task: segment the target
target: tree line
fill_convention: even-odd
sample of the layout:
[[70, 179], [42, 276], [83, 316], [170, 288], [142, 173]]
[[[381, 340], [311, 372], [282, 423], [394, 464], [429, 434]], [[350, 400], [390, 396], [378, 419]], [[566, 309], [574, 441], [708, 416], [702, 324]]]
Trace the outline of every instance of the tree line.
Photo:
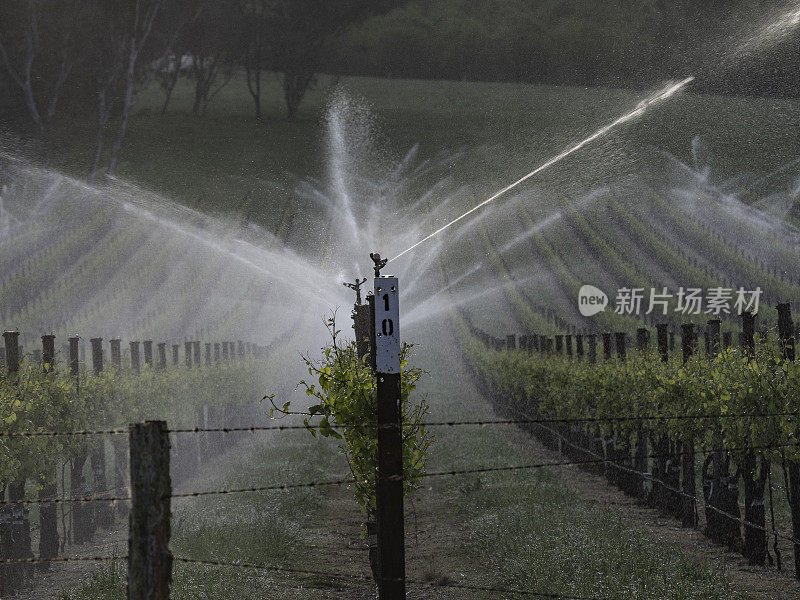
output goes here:
[[164, 92], [163, 113], [167, 110], [177, 83], [183, 76], [195, 85], [194, 113], [203, 114], [218, 92], [240, 72], [253, 99], [255, 118], [260, 121], [264, 76], [276, 72], [282, 85], [288, 119], [294, 119], [304, 96], [319, 72], [386, 77], [436, 78], [560, 84], [647, 87], [669, 78], [705, 70], [714, 76], [702, 78], [705, 92], [795, 96], [800, 86], [800, 38], [796, 32], [769, 52], [754, 53], [735, 68], [716, 68], [720, 53], [735, 46], [735, 40], [755, 31], [768, 14], [779, 14], [783, 3], [773, 0], [540, 0], [122, 0], [23, 0], [0, 3], [0, 120], [29, 129], [45, 139], [48, 128], [56, 119], [84, 115], [96, 123], [95, 150], [89, 177], [115, 171], [131, 113], [146, 87], [159, 84]]
[[29, 129], [43, 139], [54, 120], [82, 115], [92, 118], [96, 124], [95, 153], [89, 170], [92, 181], [100, 172], [114, 175], [131, 114], [145, 89], [159, 83], [165, 91], [164, 112], [167, 108], [179, 76], [192, 78], [195, 88], [194, 112], [203, 113], [216, 94], [239, 70], [244, 69], [259, 119], [261, 102], [261, 80], [266, 72], [278, 72], [283, 87], [289, 119], [293, 119], [303, 97], [320, 66], [328, 39], [345, 31], [350, 25], [399, 4], [397, 0], [215, 0], [22, 0], [0, 4], [0, 120]]
[[601, 85], [627, 87], [651, 87], [668, 78], [707, 74], [702, 85], [705, 92], [796, 96], [800, 87], [800, 37], [795, 30], [776, 45], [765, 44], [762, 49], [721, 68], [722, 58], [733, 53], [743, 42], [771, 20], [788, 14], [787, 3], [777, 0], [527, 0], [411, 0], [392, 10], [355, 25], [337, 39], [337, 51], [329, 53], [329, 71], [399, 77], [502, 81], [576, 85]]

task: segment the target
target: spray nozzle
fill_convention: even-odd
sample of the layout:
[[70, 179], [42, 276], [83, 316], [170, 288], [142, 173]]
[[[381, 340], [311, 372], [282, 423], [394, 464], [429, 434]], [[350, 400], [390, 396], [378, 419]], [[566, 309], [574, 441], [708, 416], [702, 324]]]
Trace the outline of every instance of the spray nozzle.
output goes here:
[[375, 263], [374, 267], [375, 277], [380, 277], [380, 270], [388, 263], [388, 259], [382, 259], [379, 253], [370, 253], [370, 257], [373, 261]]
[[351, 289], [355, 291], [357, 296], [357, 300], [356, 304], [361, 305], [361, 286], [368, 280], [365, 278], [359, 281], [356, 277], [355, 283], [343, 282], [342, 285]]

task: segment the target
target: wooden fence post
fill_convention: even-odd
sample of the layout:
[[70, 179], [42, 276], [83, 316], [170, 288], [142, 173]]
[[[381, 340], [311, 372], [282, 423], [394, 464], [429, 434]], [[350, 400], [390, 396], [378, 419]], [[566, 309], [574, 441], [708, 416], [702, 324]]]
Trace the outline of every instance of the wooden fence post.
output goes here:
[[141, 369], [140, 366], [140, 360], [139, 341], [131, 341], [129, 344], [130, 348], [131, 360], [131, 367], [135, 373], [139, 374]]
[[3, 334], [5, 346], [5, 365], [8, 375], [12, 375], [18, 373], [20, 360], [18, 339], [20, 335], [18, 331], [5, 331]]
[[[88, 504], [74, 503], [71, 508], [73, 527], [73, 541], [78, 544], [92, 541], [93, 536], [92, 509]], [[73, 459], [70, 470], [70, 491], [73, 498], [78, 498], [88, 496], [90, 492], [84, 473], [84, 467], [89, 457], [84, 450]], [[73, 336], [68, 339], [69, 345], [69, 367], [70, 375], [76, 379], [76, 393], [80, 395], [79, 336]]]
[[650, 339], [650, 331], [646, 328], [642, 327], [637, 329], [637, 335], [636, 339], [637, 349], [639, 352], [643, 352], [647, 351]]
[[[697, 523], [695, 502], [694, 497], [696, 496], [694, 438], [693, 433], [685, 433], [682, 437], [682, 452], [681, 456], [682, 472], [682, 492], [690, 497], [683, 496], [681, 515], [683, 526], [694, 527]], [[695, 327], [693, 323], [686, 323], [681, 325], [682, 333], [682, 340], [683, 362], [687, 363], [695, 351], [696, 345]]]
[[[636, 495], [642, 499], [647, 501], [647, 490], [646, 479], [643, 474], [648, 472], [648, 459], [649, 441], [651, 433], [642, 420], [637, 420], [637, 434], [633, 468], [637, 473], [635, 483], [634, 481]], [[648, 353], [651, 331], [645, 327], [637, 328], [636, 343], [638, 353]], [[640, 397], [639, 410], [645, 405], [644, 399]]]
[[529, 351], [531, 352], [535, 351], [539, 353], [540, 349], [539, 343], [540, 337], [538, 334], [534, 334], [529, 336], [528, 345]]
[[[39, 553], [40, 559], [47, 559], [57, 557], [59, 549], [59, 536], [57, 524], [57, 516], [56, 503], [42, 503], [40, 507], [40, 530]], [[48, 465], [47, 470], [42, 479], [42, 487], [39, 493], [39, 500], [54, 499], [57, 495], [57, 466], [53, 462], [52, 466]], [[51, 334], [42, 335], [42, 368], [45, 373], [50, 373], [54, 371], [55, 355], [55, 336]], [[44, 561], [40, 566], [40, 570], [48, 570], [50, 564]]]
[[166, 343], [162, 342], [157, 344], [158, 357], [158, 361], [157, 365], [158, 369], [162, 371], [166, 369], [167, 362], [166, 351]]
[[220, 343], [216, 342], [218, 343], [214, 343], [214, 362], [217, 363], [220, 361]]
[[199, 341], [193, 341], [192, 343], [193, 351], [194, 364], [197, 368], [201, 366], [201, 349]]
[[188, 341], [184, 343], [185, 362], [186, 368], [192, 368], [192, 358], [193, 346], [192, 342]]
[[563, 354], [564, 344], [564, 335], [555, 335], [555, 352], [560, 355]]
[[615, 332], [615, 339], [617, 354], [618, 358], [623, 361], [626, 359], [626, 334], [623, 332]]
[[[96, 440], [97, 445], [91, 453], [90, 460], [93, 476], [94, 489], [96, 493], [104, 493], [107, 487], [106, 468], [106, 457], [105, 438], [101, 436]], [[111, 503], [97, 502], [95, 506], [95, 519], [98, 525], [105, 528], [113, 526], [113, 508]], [[95, 376], [99, 376], [103, 370], [102, 338], [93, 338], [90, 340], [92, 353], [92, 365]]]
[[164, 421], [150, 421], [133, 425], [130, 434], [130, 469], [132, 502], [129, 520], [127, 600], [168, 600], [172, 575], [172, 555], [169, 549], [171, 498], [172, 489], [170, 475], [170, 446], [167, 425]]
[[222, 344], [222, 357], [223, 361], [225, 361], [229, 360], [228, 343], [227, 341], [223, 341]]
[[573, 336], [569, 334], [565, 335], [565, 340], [566, 354], [568, 357], [572, 357], [573, 353], [573, 346], [572, 342], [573, 340]]
[[596, 334], [587, 334], [588, 346], [588, 359], [591, 364], [596, 363], [597, 357], [597, 345]]
[[[20, 504], [4, 506], [3, 515], [7, 520], [10, 516], [10, 523], [6, 522], [4, 545], [8, 544], [6, 552], [10, 558], [21, 559], [33, 557], [31, 541], [29, 511], [27, 507]], [[3, 333], [6, 355], [6, 367], [9, 378], [12, 382], [19, 371], [21, 356], [19, 342], [19, 331], [7, 331]], [[5, 578], [12, 589], [17, 588], [23, 584], [25, 578], [31, 574], [31, 565], [10, 565], [4, 570], [9, 576]], [[25, 490], [25, 479], [23, 477], [7, 482], [9, 502], [18, 502], [24, 500]]]
[[712, 359], [718, 355], [721, 349], [720, 339], [721, 329], [721, 320], [718, 319], [708, 320], [707, 324], [706, 335], [708, 356]]
[[[114, 450], [114, 487], [115, 493], [120, 493], [125, 487], [125, 473], [127, 469], [127, 450], [124, 436], [111, 436], [111, 443]], [[121, 341], [118, 337], [110, 340], [110, 352], [112, 364], [118, 369], [122, 368]], [[121, 502], [116, 505], [116, 511], [119, 515], [123, 515], [128, 506]]]
[[658, 351], [662, 362], [668, 362], [669, 358], [668, 326], [666, 323], [660, 323], [656, 325]]
[[582, 358], [584, 355], [583, 335], [578, 333], [575, 337], [576, 345], [576, 354], [578, 358]]
[[122, 363], [121, 362], [121, 339], [115, 338], [110, 340], [111, 356], [111, 361], [115, 367], [120, 368]]
[[610, 332], [604, 332], [602, 334], [603, 352], [605, 360], [610, 360], [612, 355], [612, 338]]
[[[789, 479], [790, 510], [792, 519], [793, 538], [800, 540], [800, 462], [792, 460], [787, 460], [787, 468]], [[777, 308], [778, 312], [778, 326], [784, 360], [794, 362], [795, 356], [794, 326], [791, 315], [791, 310], [789, 304], [779, 304]], [[795, 577], [800, 580], [800, 543], [794, 543]]]
[[205, 343], [205, 365], [210, 367], [211, 363], [211, 348], [212, 344], [210, 343]]
[[173, 344], [172, 347], [172, 362], [173, 366], [178, 366], [179, 364], [179, 351], [180, 345], [178, 344]]
[[[777, 304], [779, 337], [783, 356], [785, 360], [791, 361], [795, 361], [795, 346], [794, 327], [792, 319], [790, 305], [786, 303]], [[744, 313], [749, 315], [749, 320], [753, 322], [753, 316], [749, 313]], [[754, 329], [751, 325], [751, 330]]]
[[144, 362], [147, 367], [153, 368], [153, 344], [152, 340], [143, 340], [143, 346]]

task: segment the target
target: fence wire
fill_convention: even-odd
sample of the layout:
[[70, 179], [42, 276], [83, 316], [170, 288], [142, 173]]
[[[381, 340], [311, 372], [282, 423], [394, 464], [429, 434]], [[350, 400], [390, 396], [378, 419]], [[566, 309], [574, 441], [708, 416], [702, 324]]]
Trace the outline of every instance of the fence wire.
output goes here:
[[[419, 426], [430, 427], [479, 426], [541, 424], [568, 424], [643, 421], [704, 420], [739, 418], [743, 419], [752, 418], [800, 417], [800, 411], [781, 412], [707, 414], [687, 415], [652, 415], [606, 416], [566, 418], [540, 418], [485, 420], [461, 420], [420, 422]], [[173, 428], [166, 431], [172, 434], [223, 433], [250, 433], [276, 431], [307, 430], [310, 426], [304, 425], [273, 425], [261, 426]], [[57, 431], [0, 432], [0, 438], [27, 438], [73, 436], [97, 436], [130, 434], [131, 426], [106, 429], [91, 430]], [[392, 429], [398, 426], [390, 424], [380, 426], [375, 423], [363, 423], [359, 424], [330, 424], [331, 429]]]
[[4, 558], [0, 559], [0, 564], [28, 564], [51, 563], [91, 562], [102, 562], [128, 560], [128, 555], [122, 555], [118, 556], [96, 556], [74, 557], [63, 557], [41, 558], [36, 557], [24, 558]]

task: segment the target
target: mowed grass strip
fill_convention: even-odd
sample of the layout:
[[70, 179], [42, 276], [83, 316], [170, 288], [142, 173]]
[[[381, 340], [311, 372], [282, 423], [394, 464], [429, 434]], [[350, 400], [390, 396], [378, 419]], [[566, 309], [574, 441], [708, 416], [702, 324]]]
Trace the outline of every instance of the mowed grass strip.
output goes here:
[[[447, 549], [450, 579], [462, 583], [595, 598], [619, 598], [628, 600], [743, 599], [751, 597], [733, 587], [717, 565], [661, 541], [625, 518], [625, 508], [604, 505], [565, 484], [560, 470], [574, 467], [550, 467], [506, 473], [476, 474], [427, 479], [424, 496], [437, 520], [434, 526], [441, 535], [459, 542]], [[521, 465], [555, 460], [548, 454], [542, 454], [538, 445], [512, 426], [436, 428], [431, 471], [492, 466]], [[466, 418], [476, 420], [497, 418], [473, 384], [453, 348], [447, 350], [447, 343], [432, 347], [421, 341], [427, 362], [437, 364], [438, 377], [429, 379], [421, 391], [433, 398], [431, 420]], [[411, 578], [433, 579], [442, 573], [408, 573]], [[430, 335], [456, 343], [449, 334], [434, 329]], [[487, 598], [485, 593], [464, 591], [460, 597]]]

